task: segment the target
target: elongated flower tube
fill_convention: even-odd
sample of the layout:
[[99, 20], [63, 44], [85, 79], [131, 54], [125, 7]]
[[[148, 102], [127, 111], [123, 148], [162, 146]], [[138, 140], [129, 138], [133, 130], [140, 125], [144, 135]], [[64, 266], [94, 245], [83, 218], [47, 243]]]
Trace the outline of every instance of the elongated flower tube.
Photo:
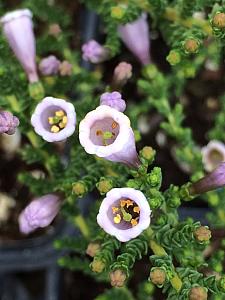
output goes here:
[[11, 135], [15, 133], [16, 129], [19, 125], [19, 119], [16, 117], [12, 115], [13, 114], [7, 111], [0, 111], [0, 134], [5, 133], [9, 135]]
[[82, 56], [84, 60], [89, 61], [92, 63], [97, 64], [95, 63], [100, 63], [108, 59], [110, 56], [109, 50], [104, 47], [94, 40], [90, 40], [82, 46], [82, 50], [83, 54]]
[[215, 170], [191, 185], [190, 184], [189, 191], [192, 196], [193, 195], [200, 194], [213, 190], [220, 188], [224, 186], [225, 186], [225, 162], [223, 163], [221, 163]]
[[0, 19], [0, 23], [2, 24], [3, 28], [4, 35], [5, 35], [9, 44], [17, 58], [23, 67], [28, 77], [30, 83], [38, 81], [38, 76], [37, 74], [35, 58], [36, 54], [35, 43], [35, 39], [33, 30], [32, 15], [31, 11], [28, 9], [15, 10], [17, 11], [10, 12], [5, 15]]
[[121, 112], [123, 112], [126, 108], [126, 104], [122, 97], [120, 93], [116, 91], [115, 91], [111, 93], [107, 92], [102, 94], [100, 98], [100, 105], [106, 105], [111, 107]]
[[149, 29], [147, 19], [147, 15], [143, 13], [138, 19], [131, 23], [128, 23], [124, 25], [120, 25], [118, 28], [118, 33], [120, 37], [129, 50], [136, 56], [143, 65], [146, 65], [150, 63], [150, 44]]
[[66, 100], [50, 97], [46, 97], [37, 105], [33, 114], [31, 118], [31, 122], [34, 128], [35, 132], [41, 136], [45, 140], [49, 142], [54, 142], [63, 141], [73, 134], [75, 130], [76, 120], [76, 114], [74, 106], [70, 103], [65, 101]]
[[79, 131], [79, 137], [81, 145], [82, 145], [87, 153], [96, 155], [111, 161], [123, 163], [131, 167], [138, 167], [140, 163], [136, 150], [134, 134], [132, 129], [130, 126], [130, 122], [129, 118], [122, 113], [113, 108], [105, 105], [101, 105], [94, 110], [88, 113], [84, 119], [80, 122]]
[[148, 202], [146, 198], [142, 192], [138, 190], [131, 188], [114, 188], [107, 193], [105, 198], [102, 202], [97, 217], [97, 221], [100, 227], [106, 232], [111, 235], [115, 236], [118, 240], [122, 242], [126, 242], [140, 235], [142, 231], [148, 228], [150, 224], [150, 220], [151, 210]]
[[25, 234], [28, 234], [32, 232], [38, 228], [43, 228], [49, 225], [53, 220], [58, 213], [60, 208], [60, 202], [61, 204], [60, 198], [58, 195], [52, 194], [48, 194], [46, 195], [41, 197], [33, 200], [30, 203], [21, 213], [19, 217], [19, 227], [21, 232]]
[[213, 140], [209, 142], [207, 146], [203, 147], [201, 151], [202, 153], [202, 160], [205, 170], [209, 172], [213, 171], [220, 163], [225, 161], [225, 145], [221, 142], [214, 140]]

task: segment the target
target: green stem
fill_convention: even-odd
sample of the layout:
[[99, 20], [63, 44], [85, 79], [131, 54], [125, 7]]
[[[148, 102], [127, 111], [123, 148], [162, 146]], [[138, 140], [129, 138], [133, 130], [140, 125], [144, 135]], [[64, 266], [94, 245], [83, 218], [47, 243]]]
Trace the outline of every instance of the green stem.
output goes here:
[[74, 223], [80, 230], [84, 237], [88, 239], [90, 235], [89, 229], [87, 224], [86, 224], [85, 220], [82, 215], [78, 215], [74, 217]]

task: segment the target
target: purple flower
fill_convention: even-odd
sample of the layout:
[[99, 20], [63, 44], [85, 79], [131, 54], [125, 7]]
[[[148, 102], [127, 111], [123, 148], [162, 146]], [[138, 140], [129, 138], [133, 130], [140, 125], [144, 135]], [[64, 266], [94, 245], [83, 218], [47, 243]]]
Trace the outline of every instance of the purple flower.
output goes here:
[[118, 240], [122, 242], [126, 242], [140, 235], [142, 231], [148, 228], [150, 224], [150, 220], [151, 210], [148, 202], [146, 198], [142, 192], [138, 190], [131, 188], [114, 188], [107, 193], [105, 198], [102, 202], [97, 217], [97, 221], [100, 227], [102, 227], [104, 231], [111, 235], [115, 236]]
[[33, 200], [21, 213], [19, 216], [19, 227], [21, 232], [25, 234], [28, 234], [32, 232], [38, 228], [43, 228], [49, 225], [53, 220], [58, 213], [60, 208], [60, 204], [61, 202], [59, 196], [58, 196], [54, 194], [48, 194], [46, 195], [41, 197]]
[[125, 85], [129, 78], [130, 79], [132, 75], [132, 65], [128, 63], [124, 62], [120, 62], [116, 67], [114, 71], [113, 80], [113, 86], [120, 88], [121, 87]]
[[92, 63], [99, 63], [104, 61], [108, 59], [110, 55], [109, 54], [109, 50], [102, 46], [97, 42], [94, 40], [90, 40], [82, 46], [82, 50], [83, 54], [82, 56], [84, 60], [89, 61]]
[[205, 170], [209, 172], [213, 171], [220, 163], [225, 161], [225, 145], [221, 142], [214, 140], [213, 140], [209, 142], [207, 146], [203, 147], [201, 151], [202, 153], [202, 160]]
[[41, 74], [46, 75], [56, 75], [58, 73], [60, 65], [60, 61], [53, 55], [51, 55], [41, 60], [41, 62], [39, 64], [39, 69], [41, 73]]
[[130, 121], [128, 117], [122, 113], [108, 106], [102, 105], [94, 110], [88, 113], [84, 119], [80, 122], [79, 131], [79, 137], [81, 145], [82, 145], [87, 153], [96, 155], [104, 158], [111, 161], [123, 163], [131, 167], [138, 167], [140, 163], [136, 150], [134, 134], [132, 129], [130, 126]]
[[118, 32], [120, 37], [127, 47], [140, 61], [143, 65], [149, 64], [150, 62], [150, 44], [149, 29], [147, 20], [147, 16], [146, 14], [142, 14], [137, 20], [131, 23], [128, 23], [124, 25], [120, 25], [118, 28]]
[[5, 111], [0, 111], [0, 134], [5, 133], [9, 135], [11, 135], [15, 133], [16, 129], [19, 125], [19, 119], [17, 117], [13, 116], [11, 112]]
[[190, 192], [192, 195], [205, 193], [206, 192], [220, 188], [224, 186], [225, 186], [225, 162], [223, 163], [221, 163], [215, 170], [204, 177], [198, 181], [194, 183], [190, 186]]
[[63, 141], [74, 133], [75, 129], [76, 121], [76, 113], [74, 107], [71, 103], [67, 102], [64, 100], [51, 97], [46, 97], [37, 105], [31, 119], [32, 124], [36, 133], [40, 135], [45, 140], [49, 142]]
[[23, 10], [18, 10], [8, 13], [0, 19], [0, 23], [2, 24], [3, 28], [3, 32], [7, 39], [9, 44], [17, 58], [23, 67], [27, 75], [30, 82], [34, 82], [38, 81], [38, 77], [36, 67], [35, 58], [36, 54], [35, 43], [35, 39], [33, 30], [32, 15], [31, 11], [27, 9], [21, 9]]
[[122, 97], [120, 93], [115, 91], [115, 92], [110, 93], [108, 92], [102, 94], [100, 98], [100, 105], [106, 105], [111, 107], [121, 112], [123, 112], [126, 108], [126, 104]]

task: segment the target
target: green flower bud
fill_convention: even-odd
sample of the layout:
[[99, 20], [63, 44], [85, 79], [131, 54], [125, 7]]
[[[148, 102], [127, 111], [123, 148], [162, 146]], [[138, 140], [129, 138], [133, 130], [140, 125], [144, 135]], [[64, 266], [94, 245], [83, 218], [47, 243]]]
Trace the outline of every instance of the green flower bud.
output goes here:
[[198, 227], [194, 232], [194, 235], [197, 241], [201, 243], [208, 242], [210, 240], [211, 236], [211, 232], [208, 228], [207, 226], [202, 226]]
[[220, 29], [225, 28], [225, 13], [221, 12], [217, 12], [214, 16], [212, 20], [212, 22], [213, 26], [218, 28]]
[[90, 256], [90, 257], [94, 257], [100, 248], [102, 246], [98, 243], [96, 242], [93, 242], [89, 243], [87, 248], [86, 250], [86, 254]]
[[199, 48], [200, 42], [200, 41], [193, 38], [189, 38], [191, 39], [186, 39], [183, 44], [183, 47], [185, 51], [185, 53], [192, 54], [197, 52]]
[[166, 274], [164, 270], [160, 268], [156, 267], [158, 268], [152, 268], [150, 274], [150, 278], [149, 278], [153, 284], [160, 286], [161, 286], [165, 283], [166, 279]]
[[111, 285], [116, 287], [120, 287], [124, 286], [124, 284], [126, 280], [126, 275], [122, 270], [118, 269], [119, 270], [112, 271], [109, 276], [110, 276], [111, 284]]
[[124, 15], [126, 10], [126, 5], [125, 7], [121, 6], [113, 6], [111, 9], [111, 17], [115, 19], [119, 19], [118, 20], [122, 19]]
[[28, 88], [29, 90], [29, 94], [32, 99], [40, 101], [38, 100], [40, 100], [44, 98], [44, 96], [45, 92], [43, 87], [40, 81], [32, 83], [30, 83]]
[[86, 193], [88, 192], [87, 186], [86, 186], [84, 182], [80, 181], [75, 183], [72, 185], [72, 191], [76, 196], [81, 197]]
[[94, 258], [94, 259], [90, 266], [93, 272], [98, 273], [100, 273], [104, 271], [105, 267], [105, 263], [102, 261], [98, 259]]
[[189, 300], [207, 300], [208, 296], [207, 289], [203, 287], [199, 286], [197, 286], [192, 288], [191, 289], [189, 295]]
[[99, 182], [96, 185], [97, 189], [99, 190], [100, 194], [105, 194], [113, 188], [113, 184], [112, 180], [105, 178], [101, 178]]
[[180, 63], [181, 59], [181, 57], [180, 53], [176, 50], [171, 50], [166, 58], [167, 60], [170, 64], [171, 65], [175, 65], [179, 63]]
[[155, 151], [152, 147], [148, 146], [145, 146], [139, 153], [140, 157], [145, 159], [147, 161], [151, 163], [154, 159], [156, 151], [155, 153]]

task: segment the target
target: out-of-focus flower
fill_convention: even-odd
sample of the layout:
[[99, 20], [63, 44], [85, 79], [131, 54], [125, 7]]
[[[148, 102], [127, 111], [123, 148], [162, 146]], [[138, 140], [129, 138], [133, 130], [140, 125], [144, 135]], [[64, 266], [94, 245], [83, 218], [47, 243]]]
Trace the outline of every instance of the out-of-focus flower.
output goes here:
[[83, 54], [82, 56], [84, 60], [89, 61], [92, 63], [100, 63], [106, 60], [110, 57], [110, 53], [108, 49], [104, 47], [94, 40], [90, 40], [82, 46], [82, 50]]
[[143, 65], [146, 65], [150, 63], [150, 44], [149, 29], [147, 19], [147, 15], [143, 13], [138, 19], [131, 23], [128, 23], [124, 25], [120, 25], [118, 28], [118, 32], [120, 37], [127, 47], [140, 61]]
[[130, 122], [129, 118], [122, 113], [108, 106], [102, 105], [94, 110], [88, 113], [84, 119], [80, 122], [79, 131], [79, 137], [81, 145], [82, 145], [87, 153], [96, 155], [104, 158], [108, 160], [116, 162], [120, 162], [132, 167], [138, 167], [140, 163], [136, 150], [134, 134], [132, 129], [130, 126]]
[[124, 286], [124, 284], [126, 280], [127, 276], [126, 275], [122, 270], [118, 269], [109, 273], [110, 277], [111, 285], [115, 287], [120, 287]]
[[201, 151], [202, 153], [202, 160], [205, 170], [209, 172], [213, 171], [220, 163], [225, 161], [225, 145], [221, 142], [214, 140], [213, 140], [209, 142], [207, 146], [203, 147]]
[[10, 209], [14, 207], [15, 207], [16, 203], [14, 199], [8, 195], [3, 193], [0, 193], [0, 223], [3, 223], [7, 221], [9, 217], [10, 213]]
[[11, 135], [5, 134], [0, 135], [0, 147], [5, 153], [5, 154], [7, 157], [9, 159], [14, 156], [14, 155], [18, 150], [20, 148], [21, 140], [21, 134], [18, 128], [17, 128], [14, 134]]
[[112, 82], [113, 87], [117, 88], [121, 88], [123, 86], [127, 83], [128, 79], [130, 79], [132, 75], [132, 65], [128, 63], [124, 62], [122, 62], [118, 64], [114, 70], [113, 79], [113, 84]]
[[100, 105], [106, 105], [111, 107], [121, 112], [123, 112], [126, 108], [126, 104], [124, 100], [122, 98], [121, 94], [118, 92], [116, 91], [111, 93], [107, 92], [102, 94], [100, 98]]
[[38, 76], [37, 74], [35, 58], [36, 54], [35, 43], [35, 39], [33, 30], [32, 15], [31, 11], [27, 9], [15, 10], [17, 11], [10, 12], [5, 15], [0, 19], [0, 23], [2, 24], [3, 28], [4, 35], [5, 35], [9, 44], [17, 58], [23, 67], [27, 75], [30, 82], [34, 82], [38, 81]]
[[206, 300], [208, 299], [208, 295], [207, 290], [205, 287], [197, 286], [193, 287], [192, 287], [189, 293], [189, 300]]
[[55, 37], [58, 37], [59, 35], [62, 31], [59, 25], [60, 24], [53, 23], [55, 24], [51, 24], [49, 27], [49, 35], [51, 35]]
[[40, 135], [45, 140], [49, 142], [53, 142], [62, 141], [72, 135], [75, 130], [76, 119], [76, 115], [74, 107], [71, 103], [67, 102], [64, 100], [51, 97], [46, 97], [37, 105], [31, 119], [32, 124], [36, 133]]
[[58, 73], [60, 65], [60, 61], [53, 55], [51, 55], [41, 60], [41, 62], [39, 64], [39, 69], [42, 75], [47, 75], [45, 76], [52, 75], [56, 75]]
[[21, 213], [19, 217], [19, 227], [21, 232], [25, 234], [28, 234], [32, 232], [38, 228], [43, 228], [49, 225], [53, 220], [58, 213], [60, 208], [60, 197], [54, 194], [48, 194], [46, 195], [41, 197], [33, 200]]
[[150, 224], [150, 216], [151, 212], [149, 204], [146, 198], [142, 192], [138, 190], [131, 188], [114, 188], [106, 194], [106, 198], [102, 202], [97, 217], [97, 221], [101, 228], [102, 227], [104, 231], [111, 235], [116, 237], [120, 242], [126, 242], [140, 235], [142, 231], [146, 229]]
[[225, 162], [223, 163], [221, 163], [215, 170], [208, 174], [207, 175], [196, 182], [190, 185], [189, 190], [192, 195], [205, 193], [206, 192], [220, 188], [224, 186], [225, 186]]
[[98, 242], [93, 242], [89, 243], [87, 248], [86, 250], [86, 254], [90, 256], [90, 257], [94, 257], [99, 250], [100, 250], [101, 246]]
[[59, 67], [59, 71], [61, 76], [70, 76], [72, 73], [72, 63], [71, 65], [68, 61], [64, 60], [60, 65]]
[[9, 135], [11, 135], [15, 133], [16, 129], [19, 125], [19, 119], [17, 117], [13, 116], [11, 112], [5, 111], [0, 111], [0, 134], [5, 133]]

